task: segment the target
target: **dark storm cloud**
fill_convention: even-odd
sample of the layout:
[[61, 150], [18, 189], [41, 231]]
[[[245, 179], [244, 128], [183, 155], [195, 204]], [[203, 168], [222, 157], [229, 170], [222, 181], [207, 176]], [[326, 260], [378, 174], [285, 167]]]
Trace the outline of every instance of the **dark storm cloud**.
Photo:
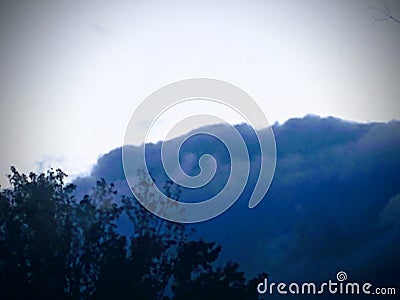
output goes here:
[[[249, 181], [242, 195], [233, 207], [215, 219], [192, 226], [196, 229], [196, 235], [216, 241], [223, 246], [222, 258], [238, 261], [249, 276], [266, 271], [276, 280], [327, 280], [333, 278], [337, 272], [343, 269], [351, 276], [360, 280], [390, 284], [399, 284], [400, 272], [395, 266], [400, 265], [400, 251], [399, 200], [400, 188], [398, 182], [400, 167], [400, 122], [359, 124], [334, 118], [320, 118], [316, 116], [308, 116], [301, 119], [292, 119], [283, 124], [274, 126], [278, 157], [276, 171], [270, 190], [261, 204], [252, 210], [247, 208], [248, 199], [257, 178], [259, 163], [259, 149], [254, 131], [247, 125], [237, 126], [248, 147], [251, 166]], [[181, 149], [180, 156], [184, 170], [195, 175], [199, 170], [197, 163], [200, 156], [206, 153], [212, 154], [219, 163], [215, 179], [204, 188], [193, 190], [183, 189], [181, 201], [198, 201], [206, 199], [218, 192], [228, 178], [230, 156], [223, 145], [209, 137], [198, 135], [186, 141]], [[100, 158], [90, 177], [78, 179], [76, 183], [84, 189], [97, 178], [103, 177], [112, 182], [124, 193], [129, 193], [121, 164], [121, 149], [117, 148]], [[160, 164], [160, 143], [149, 145], [146, 155], [150, 169], [158, 184], [162, 183], [166, 177]], [[132, 147], [129, 151], [136, 152], [136, 148]], [[221, 135], [225, 134], [221, 125]]]

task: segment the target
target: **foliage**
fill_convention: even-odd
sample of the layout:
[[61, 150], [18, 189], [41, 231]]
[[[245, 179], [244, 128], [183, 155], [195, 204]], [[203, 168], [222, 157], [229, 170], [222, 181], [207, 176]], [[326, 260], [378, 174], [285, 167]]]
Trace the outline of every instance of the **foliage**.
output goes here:
[[[9, 179], [12, 188], [0, 191], [0, 288], [5, 299], [193, 299], [258, 299], [253, 290], [249, 290], [243, 273], [238, 271], [238, 264], [228, 262], [225, 267], [215, 268], [214, 263], [222, 249], [213, 242], [191, 240], [185, 227], [181, 224], [166, 221], [149, 213], [134, 199], [126, 197], [116, 198], [117, 193], [112, 184], [108, 185], [103, 179], [98, 181], [92, 192], [79, 201], [74, 196], [75, 185], [65, 183], [66, 174], [59, 170], [50, 170], [45, 174], [20, 174], [15, 168], [11, 168]], [[132, 233], [129, 237], [118, 233], [117, 222], [123, 215], [127, 216], [132, 225]], [[142, 181], [137, 187], [146, 201], [157, 202], [146, 187], [149, 183]], [[165, 192], [171, 197], [179, 198], [179, 191], [170, 181], [165, 184]]]

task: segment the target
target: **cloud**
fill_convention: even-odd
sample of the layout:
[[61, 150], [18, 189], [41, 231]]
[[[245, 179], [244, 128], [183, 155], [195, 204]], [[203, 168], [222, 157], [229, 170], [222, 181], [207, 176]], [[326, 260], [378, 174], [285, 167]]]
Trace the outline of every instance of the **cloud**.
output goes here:
[[[400, 169], [400, 122], [358, 124], [330, 117], [307, 116], [303, 118], [291, 119], [282, 125], [276, 124], [273, 128], [276, 138], [278, 159], [275, 176], [269, 191], [259, 206], [251, 210], [246, 206], [258, 175], [260, 150], [253, 130], [246, 124], [236, 126], [248, 146], [250, 162], [250, 176], [242, 195], [232, 207], [217, 218], [190, 226], [196, 229], [196, 236], [215, 241], [223, 246], [221, 259], [238, 261], [249, 277], [267, 271], [274, 279], [289, 280], [330, 280], [341, 269], [347, 270], [349, 276], [361, 280], [399, 285], [400, 271], [392, 266], [400, 266], [400, 228], [399, 223], [400, 211], [398, 176]], [[217, 162], [216, 177], [202, 189], [182, 189], [182, 201], [202, 201], [217, 193], [226, 182], [229, 176], [230, 157], [223, 145], [206, 136], [198, 135], [186, 141], [180, 152], [183, 168], [196, 174], [198, 170], [197, 163], [202, 154], [212, 154]], [[97, 178], [103, 177], [108, 181], [114, 182], [119, 190], [129, 194], [121, 163], [121, 149], [117, 148], [100, 158], [89, 177], [78, 179], [76, 183], [85, 187]], [[149, 145], [146, 154], [152, 174], [161, 188], [166, 175], [161, 166], [161, 143]], [[221, 135], [227, 135], [222, 125], [219, 129]], [[133, 155], [137, 148], [131, 147]], [[130, 230], [122, 227], [125, 233]], [[386, 274], [381, 274], [384, 270], [388, 270]]]
[[92, 24], [92, 29], [97, 33], [105, 37], [109, 38], [113, 38], [113, 36], [106, 27], [101, 24], [97, 23], [93, 23], [95, 24]]

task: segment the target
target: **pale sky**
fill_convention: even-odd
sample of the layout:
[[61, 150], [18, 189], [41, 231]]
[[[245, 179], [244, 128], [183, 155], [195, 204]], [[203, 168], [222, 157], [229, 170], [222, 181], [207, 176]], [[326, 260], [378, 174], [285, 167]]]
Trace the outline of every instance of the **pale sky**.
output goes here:
[[[254, 98], [263, 110], [271, 124], [310, 113], [326, 116], [330, 115], [359, 122], [400, 120], [400, 25], [393, 22], [373, 22], [371, 16], [377, 13], [367, 9], [370, 5], [382, 7], [382, 1], [347, 0], [337, 1], [300, 0], [296, 1], [102, 1], [39, 1], [12, 1], [0, 3], [0, 127], [1, 133], [0, 184], [4, 185], [10, 165], [15, 165], [22, 171], [41, 171], [49, 166], [62, 167], [64, 171], [74, 176], [87, 172], [100, 155], [122, 145], [127, 124], [135, 109], [144, 98], [159, 88], [175, 81], [200, 77], [220, 79], [238, 86]], [[400, 16], [400, 1], [386, 1], [394, 14]], [[163, 122], [173, 122], [170, 117]]]

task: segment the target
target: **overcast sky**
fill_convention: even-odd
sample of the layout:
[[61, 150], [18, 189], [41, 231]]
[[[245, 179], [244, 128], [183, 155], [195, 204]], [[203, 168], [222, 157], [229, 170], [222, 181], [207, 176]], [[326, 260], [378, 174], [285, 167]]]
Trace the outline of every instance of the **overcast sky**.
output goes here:
[[[368, 9], [369, 5], [382, 7], [382, 2], [358, 0], [328, 1], [160, 1], [12, 1], [0, 3], [0, 126], [1, 134], [0, 183], [4, 184], [4, 175], [12, 164], [24, 171], [46, 168], [50, 165], [60, 166], [68, 173], [74, 175], [88, 171], [99, 155], [122, 145], [126, 126], [134, 110], [143, 99], [158, 88], [178, 80], [197, 77], [217, 78], [232, 83], [249, 93], [260, 105], [270, 122], [283, 122], [291, 117], [301, 117], [309, 113], [325, 116], [330, 115], [361, 122], [400, 119], [399, 99], [400, 93], [400, 25], [393, 22], [373, 22], [370, 16], [378, 13]], [[386, 1], [394, 14], [400, 16], [400, 1]], [[174, 121], [167, 117], [164, 122]]]

